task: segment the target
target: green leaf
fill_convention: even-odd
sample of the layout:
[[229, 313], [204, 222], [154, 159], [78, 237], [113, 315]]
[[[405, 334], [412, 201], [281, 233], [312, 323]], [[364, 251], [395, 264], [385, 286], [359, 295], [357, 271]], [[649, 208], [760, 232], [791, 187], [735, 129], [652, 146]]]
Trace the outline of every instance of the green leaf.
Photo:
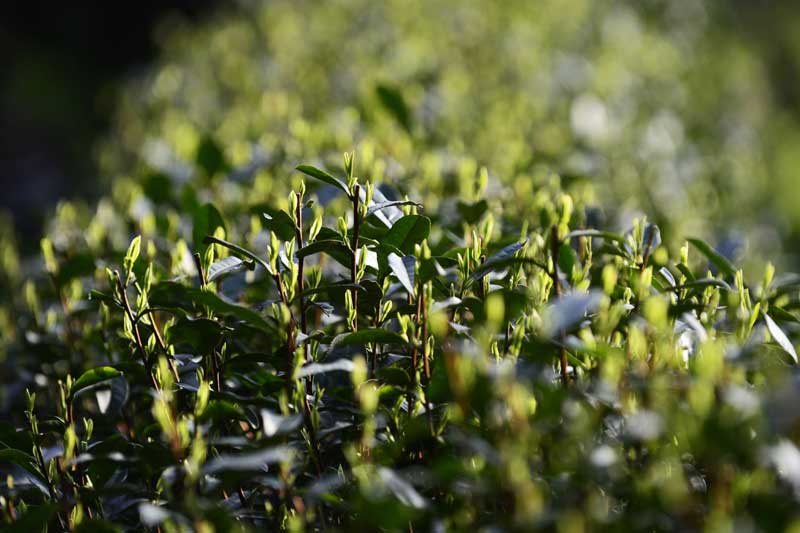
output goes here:
[[255, 263], [251, 262], [245, 262], [234, 256], [229, 256], [213, 263], [208, 269], [207, 277], [209, 282], [212, 282], [229, 274], [246, 269], [252, 269]]
[[379, 379], [388, 384], [400, 387], [405, 387], [412, 383], [407, 371], [397, 366], [391, 366], [380, 369], [377, 374]]
[[281, 240], [286, 241], [290, 240], [296, 236], [297, 229], [293, 220], [289, 214], [282, 210], [273, 209], [262, 213], [263, 221], [263, 225], [269, 230], [275, 233]]
[[789, 322], [800, 323], [800, 319], [794, 315], [787, 311], [781, 308], [774, 305], [771, 305], [769, 309], [771, 315], [777, 320], [784, 322]]
[[126, 254], [124, 258], [124, 267], [127, 273], [133, 268], [133, 265], [138, 258], [140, 253], [141, 240], [141, 236], [137, 235], [131, 242], [127, 250]]
[[528, 240], [520, 242], [516, 242], [506, 246], [489, 258], [474, 271], [470, 277], [471, 280], [478, 280], [491, 271], [501, 269], [526, 260], [526, 258], [515, 258], [515, 254], [523, 248]]
[[412, 129], [411, 114], [403, 96], [399, 89], [386, 84], [380, 84], [376, 86], [376, 93], [381, 103], [387, 111], [389, 111], [398, 123], [411, 135]]
[[569, 278], [571, 276], [574, 266], [579, 262], [576, 254], [572, 247], [566, 243], [561, 245], [559, 249], [558, 264], [559, 269]]
[[209, 244], [206, 240], [206, 236], [213, 235], [217, 228], [221, 228], [225, 231], [225, 225], [221, 215], [212, 204], [208, 203], [201, 206], [195, 211], [193, 221], [193, 235], [194, 251], [203, 255]]
[[713, 278], [703, 278], [687, 282], [682, 285], [669, 286], [664, 289], [667, 291], [678, 291], [686, 289], [712, 287], [721, 288], [730, 291], [732, 290], [731, 286], [724, 281]]
[[389, 491], [404, 505], [416, 509], [425, 509], [429, 506], [429, 502], [419, 494], [411, 484], [391, 469], [384, 467], [377, 467], [378, 478]]
[[416, 259], [413, 255], [401, 257], [394, 253], [390, 253], [387, 258], [388, 264], [392, 272], [405, 289], [412, 298], [415, 294], [414, 283], [414, 275]]
[[70, 392], [71, 396], [75, 397], [79, 391], [96, 384], [123, 375], [120, 371], [115, 368], [109, 366], [105, 366], [92, 369], [85, 372], [74, 382]]
[[122, 303], [117, 299], [110, 295], [104, 293], [94, 289], [90, 291], [88, 296], [88, 300], [103, 302], [107, 305], [114, 307], [122, 307]]
[[257, 312], [243, 306], [226, 301], [213, 293], [193, 287], [189, 287], [173, 282], [163, 282], [153, 288], [150, 296], [152, 304], [163, 307], [183, 307], [190, 303], [200, 306], [206, 306], [215, 313], [224, 316], [232, 316], [258, 329], [270, 334], [274, 333], [274, 328]]
[[95, 270], [95, 259], [93, 255], [86, 253], [80, 253], [69, 256], [59, 263], [58, 271], [55, 278], [57, 286], [63, 286], [71, 280], [85, 276], [91, 276]]
[[283, 435], [291, 433], [297, 429], [302, 423], [302, 416], [299, 412], [292, 415], [285, 416], [277, 414], [267, 409], [262, 409], [260, 413], [261, 415], [262, 427], [265, 437], [271, 437], [277, 435]]
[[396, 221], [383, 238], [382, 243], [396, 248], [406, 255], [414, 253], [414, 245], [419, 243], [426, 239], [430, 233], [431, 223], [430, 219], [424, 216], [418, 215], [408, 215]]
[[718, 270], [728, 276], [734, 277], [736, 274], [736, 270], [729, 260], [723, 256], [704, 241], [696, 238], [690, 238], [686, 240], [700, 251], [710, 262], [716, 266]]
[[322, 170], [310, 165], [303, 164], [297, 166], [295, 169], [307, 175], [339, 189], [345, 193], [349, 198], [352, 194], [345, 183]]
[[323, 293], [342, 292], [346, 290], [356, 289], [362, 291], [366, 289], [360, 284], [356, 284], [346, 281], [337, 283], [319, 286], [314, 288], [309, 288], [304, 291], [304, 296], [309, 296], [313, 294]]
[[15, 521], [10, 524], [3, 524], [3, 531], [6, 533], [26, 533], [48, 531], [47, 525], [53, 517], [58, 509], [58, 505], [54, 503], [49, 503], [40, 505], [29, 505], [25, 513], [18, 517]]
[[297, 378], [302, 378], [331, 372], [335, 371], [352, 372], [355, 367], [353, 362], [349, 359], [342, 358], [328, 363], [312, 363], [301, 367], [297, 375]]
[[268, 273], [272, 273], [268, 264], [260, 257], [246, 249], [225, 240], [214, 237], [210, 235], [204, 237], [203, 241], [206, 245], [211, 244], [217, 244], [223, 246], [236, 253], [252, 260], [264, 268]]
[[198, 418], [199, 422], [214, 421], [218, 421], [241, 420], [245, 419], [242, 409], [229, 401], [212, 399], [205, 408]]
[[596, 290], [588, 292], [572, 292], [563, 295], [551, 303], [546, 310], [545, 315], [545, 336], [553, 338], [557, 335], [568, 330], [583, 321], [586, 315], [594, 311], [603, 297], [602, 292]]
[[373, 203], [368, 209], [366, 215], [368, 217], [378, 212], [388, 208], [393, 207], [404, 205], [413, 205], [421, 209], [422, 204], [409, 200], [400, 200], [398, 201], [386, 201], [378, 203]]
[[340, 334], [334, 338], [329, 349], [332, 350], [336, 348], [353, 345], [363, 345], [369, 343], [394, 344], [406, 344], [407, 342], [402, 336], [397, 333], [380, 328], [367, 328], [354, 332]]
[[586, 230], [579, 230], [573, 231], [567, 234], [566, 238], [569, 239], [584, 237], [600, 238], [621, 243], [625, 243], [625, 237], [621, 234], [593, 229], [588, 229]]
[[206, 464], [205, 473], [211, 475], [221, 472], [227, 471], [246, 472], [262, 472], [264, 467], [268, 465], [289, 461], [294, 455], [294, 450], [288, 446], [277, 446], [253, 452], [245, 453], [239, 453], [228, 455], [220, 455], [212, 459]]
[[173, 342], [181, 341], [189, 344], [199, 350], [213, 350], [220, 341], [224, 333], [224, 328], [220, 323], [214, 320], [206, 318], [200, 318], [194, 319], [188, 318], [184, 318], [177, 321], [169, 330], [169, 340]]
[[86, 519], [82, 520], [79, 526], [75, 529], [75, 533], [121, 533], [123, 529], [107, 521], [96, 518], [91, 519]]
[[6, 462], [14, 464], [22, 468], [37, 479], [46, 489], [47, 483], [46, 479], [40, 470], [33, 456], [27, 453], [13, 449], [8, 448], [4, 449], [0, 449], [0, 462]]
[[117, 415], [128, 400], [130, 391], [128, 382], [123, 376], [119, 376], [106, 381], [98, 383], [90, 387], [84, 388], [80, 393], [93, 390], [97, 404], [101, 414]]
[[695, 275], [691, 271], [687, 266], [682, 263], [675, 264], [675, 266], [687, 280], [691, 281], [695, 281], [696, 279]]
[[478, 222], [488, 209], [488, 203], [484, 198], [474, 203], [468, 203], [461, 201], [457, 201], [457, 209], [463, 220], [469, 224], [474, 224]]
[[779, 346], [790, 355], [796, 364], [798, 363], [798, 356], [794, 346], [784, 332], [772, 318], [768, 314], [764, 313], [764, 316], [767, 327], [772, 337]]
[[296, 258], [301, 259], [319, 253], [326, 253], [338, 261], [344, 266], [349, 267], [351, 262], [352, 255], [352, 251], [340, 241], [332, 240], [320, 240], [307, 245], [296, 252]]
[[221, 148], [214, 138], [210, 135], [206, 135], [202, 139], [197, 148], [195, 160], [198, 166], [204, 170], [205, 174], [209, 177], [213, 177], [220, 172], [226, 172], [230, 167]]

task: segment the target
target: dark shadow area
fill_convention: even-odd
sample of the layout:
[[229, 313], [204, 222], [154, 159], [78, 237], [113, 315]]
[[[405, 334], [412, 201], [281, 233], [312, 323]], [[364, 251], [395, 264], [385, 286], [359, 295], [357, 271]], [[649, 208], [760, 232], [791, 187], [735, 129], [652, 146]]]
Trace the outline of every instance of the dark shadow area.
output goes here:
[[39, 235], [45, 213], [61, 197], [79, 197], [94, 198], [102, 194], [91, 151], [94, 140], [106, 130], [113, 112], [117, 83], [153, 59], [157, 51], [153, 38], [155, 24], [169, 16], [199, 19], [221, 2], [210, 0], [178, 0], [164, 1], [147, 0], [139, 2], [107, 3], [6, 2], [0, 9], [0, 156], [0, 210], [11, 211], [24, 247], [25, 237]]

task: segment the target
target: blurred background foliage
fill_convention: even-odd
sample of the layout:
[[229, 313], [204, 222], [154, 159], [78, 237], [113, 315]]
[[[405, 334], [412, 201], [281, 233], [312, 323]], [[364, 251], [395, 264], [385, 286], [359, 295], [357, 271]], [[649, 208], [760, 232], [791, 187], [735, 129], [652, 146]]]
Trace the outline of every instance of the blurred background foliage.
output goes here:
[[[534, 186], [523, 177], [554, 170], [569, 184], [590, 185], [612, 226], [628, 228], [633, 217], [644, 212], [677, 240], [690, 233], [706, 236], [732, 258], [758, 263], [763, 252], [785, 251], [784, 266], [797, 266], [794, 250], [800, 235], [798, 171], [800, 42], [795, 33], [799, 11], [793, 2], [686, 0], [607, 1], [561, 0], [487, 2], [338, 0], [332, 2], [288, 1], [182, 4], [137, 7], [138, 18], [125, 15], [109, 27], [107, 11], [86, 9], [49, 18], [57, 28], [38, 40], [11, 16], [2, 34], [13, 50], [11, 75], [3, 82], [4, 178], [6, 207], [12, 208], [26, 233], [38, 231], [30, 217], [50, 212], [56, 197], [97, 198], [124, 177], [144, 184], [155, 174], [179, 185], [191, 177], [196, 162], [212, 176], [245, 169], [254, 177], [256, 195], [287, 179], [285, 169], [264, 164], [279, 159], [292, 163], [357, 146], [389, 155], [385, 179], [430, 181], [430, 203], [441, 190], [437, 177], [446, 172], [465, 173], [485, 164], [505, 198], [526, 198]], [[165, 6], [191, 16], [211, 13], [202, 21], [172, 16], [154, 30], [152, 25]], [[151, 33], [160, 57], [151, 67], [124, 68], [152, 57]], [[33, 160], [26, 151], [32, 144], [41, 148]], [[511, 203], [524, 211], [526, 201]]]

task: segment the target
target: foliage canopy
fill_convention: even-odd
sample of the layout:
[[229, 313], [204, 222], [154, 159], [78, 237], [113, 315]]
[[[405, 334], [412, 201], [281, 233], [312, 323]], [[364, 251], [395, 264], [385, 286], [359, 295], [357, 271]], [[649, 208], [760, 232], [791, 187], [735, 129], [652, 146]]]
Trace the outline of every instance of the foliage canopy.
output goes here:
[[[695, 209], [726, 193], [743, 199], [747, 172], [759, 169], [758, 147], [741, 147], [723, 124], [746, 112], [736, 104], [759, 94], [742, 51], [722, 50], [737, 62], [704, 64], [696, 19], [683, 20], [676, 35], [662, 29], [670, 10], [651, 20], [618, 3], [572, 1], [510, 2], [503, 9], [455, 2], [273, 2], [204, 28], [172, 32], [161, 67], [130, 88], [117, 131], [99, 157], [114, 180], [111, 193], [94, 206], [60, 204], [37, 259], [20, 258], [10, 234], [1, 234], [0, 351], [4, 357], [0, 454], [2, 522], [7, 529], [208, 531], [381, 529], [386, 530], [613, 530], [782, 529], [797, 525], [800, 484], [794, 336], [800, 299], [800, 278], [762, 265], [747, 277], [731, 253], [685, 231], [719, 231], [727, 213]], [[684, 93], [711, 67], [740, 90], [698, 103]], [[681, 165], [693, 165], [694, 178], [671, 199], [657, 192]], [[630, 205], [653, 214], [655, 223], [627, 212]], [[720, 193], [714, 182], [723, 172], [731, 187]]]

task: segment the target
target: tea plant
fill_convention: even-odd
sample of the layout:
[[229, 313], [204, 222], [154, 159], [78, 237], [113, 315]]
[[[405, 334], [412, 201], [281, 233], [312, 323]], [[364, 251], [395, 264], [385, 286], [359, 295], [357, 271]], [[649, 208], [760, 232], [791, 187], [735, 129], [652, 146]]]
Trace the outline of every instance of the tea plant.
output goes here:
[[[347, 153], [340, 173], [302, 163], [292, 175], [293, 190], [277, 205], [227, 204], [227, 211], [191, 199], [179, 210], [174, 198], [149, 195], [144, 218], [132, 216], [144, 198], [134, 193], [105, 200], [90, 217], [66, 203], [60, 208], [55, 232], [41, 242], [43, 272], [24, 278], [6, 268], [3, 343], [10, 380], [2, 387], [8, 420], [0, 425], [0, 465], [7, 476], [0, 503], [6, 530], [159, 530], [163, 531], [302, 530], [465, 530], [470, 528], [656, 530], [729, 529], [745, 525], [766, 531], [796, 525], [799, 479], [796, 468], [793, 368], [798, 356], [786, 332], [796, 322], [800, 277], [777, 277], [770, 266], [758, 282], [747, 284], [742, 272], [705, 242], [691, 237], [674, 256], [662, 243], [659, 227], [640, 218], [625, 235], [590, 226], [585, 198], [566, 193], [555, 176], [534, 185], [530, 218], [509, 218], [486, 191], [491, 177], [485, 169], [476, 172], [462, 200], [431, 212], [416, 196], [373, 181], [355, 153]], [[13, 246], [4, 238], [6, 265], [17, 263]], [[118, 249], [115, 231], [138, 233]]]
[[[0, 224], [0, 520], [4, 531], [269, 531], [792, 530], [800, 527], [800, 468], [796, 335], [799, 329], [800, 276], [775, 274], [791, 224], [764, 229], [776, 214], [758, 209], [771, 196], [792, 207], [793, 188], [767, 178], [793, 161], [792, 125], [774, 129], [755, 59], [734, 36], [718, 36], [702, 22], [712, 3], [544, 1], [495, 3], [344, 0], [330, 3], [250, 2], [210, 25], [166, 31], [162, 62], [125, 90], [115, 129], [97, 152], [111, 187], [96, 204], [64, 201], [57, 207], [40, 242], [18, 241], [9, 223]], [[738, 234], [749, 235], [756, 254], [736, 256]]]

